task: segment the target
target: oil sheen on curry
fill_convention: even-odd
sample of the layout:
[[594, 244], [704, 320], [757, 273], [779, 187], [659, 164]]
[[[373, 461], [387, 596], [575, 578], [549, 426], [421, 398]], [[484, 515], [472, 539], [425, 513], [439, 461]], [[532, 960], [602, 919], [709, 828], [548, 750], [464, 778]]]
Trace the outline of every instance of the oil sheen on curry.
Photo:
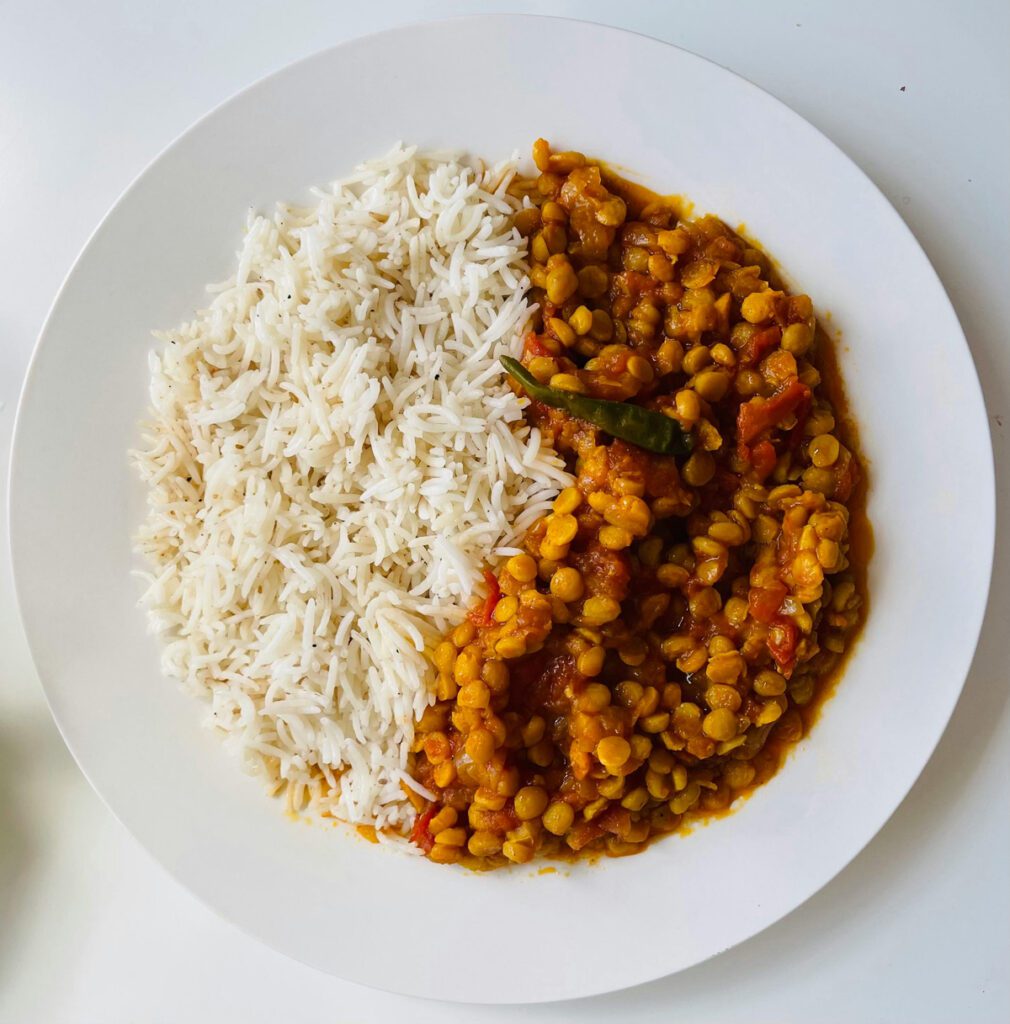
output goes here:
[[525, 534], [524, 549], [487, 574], [487, 596], [433, 651], [436, 699], [417, 724], [410, 772], [436, 799], [418, 801], [412, 839], [434, 862], [484, 868], [548, 857], [631, 854], [692, 821], [724, 810], [775, 773], [789, 747], [805, 734], [853, 643], [866, 613], [865, 568], [871, 546], [856, 440], [829, 341], [816, 325], [810, 297], [785, 290], [764, 254], [712, 215], [686, 220], [677, 204], [622, 181], [577, 152], [554, 152], [542, 138], [532, 148], [539, 176], [512, 185], [528, 203], [515, 220], [528, 242], [532, 296], [539, 308], [518, 363], [507, 365], [516, 389], [531, 398], [525, 414], [563, 454], [576, 481]]

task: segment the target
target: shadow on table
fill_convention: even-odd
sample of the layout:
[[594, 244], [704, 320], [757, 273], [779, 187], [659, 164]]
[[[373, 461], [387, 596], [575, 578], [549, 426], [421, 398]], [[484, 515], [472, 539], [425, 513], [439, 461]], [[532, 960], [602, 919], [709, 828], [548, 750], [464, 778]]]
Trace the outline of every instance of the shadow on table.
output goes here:
[[0, 988], [3, 988], [5, 970], [11, 959], [10, 953], [23, 938], [21, 923], [32, 902], [32, 887], [40, 870], [40, 860], [45, 854], [44, 837], [35, 833], [31, 824], [39, 816], [30, 812], [30, 803], [39, 789], [33, 782], [33, 775], [41, 771], [75, 772], [76, 768], [48, 714], [39, 713], [22, 721], [15, 731], [8, 722], [0, 724], [0, 923]]

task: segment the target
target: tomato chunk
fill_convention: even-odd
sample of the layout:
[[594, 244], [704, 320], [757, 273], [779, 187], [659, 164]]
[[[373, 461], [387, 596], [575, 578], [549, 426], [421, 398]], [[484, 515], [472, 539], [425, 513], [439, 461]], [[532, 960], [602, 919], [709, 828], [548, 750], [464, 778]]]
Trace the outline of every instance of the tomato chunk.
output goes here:
[[835, 473], [836, 481], [834, 493], [835, 500], [843, 502], [848, 501], [860, 478], [858, 465], [850, 453], [845, 452], [840, 465], [835, 465]]
[[777, 325], [757, 332], [750, 338], [740, 351], [740, 364], [744, 366], [752, 366], [761, 360], [763, 356], [778, 346], [781, 341], [782, 331]]
[[493, 613], [501, 595], [500, 587], [497, 579], [493, 572], [486, 569], [482, 572], [488, 589], [488, 595], [484, 602], [470, 612], [469, 617], [472, 622], [479, 627], [486, 627], [491, 624]]
[[795, 623], [782, 616], [777, 616], [769, 630], [767, 644], [769, 650], [777, 664], [779, 671], [788, 677], [791, 672], [796, 660], [796, 649], [799, 637], [799, 630]]
[[758, 621], [767, 624], [772, 622], [775, 617], [782, 602], [788, 593], [788, 587], [780, 581], [768, 587], [751, 587], [748, 598], [748, 605], [751, 616]]
[[409, 839], [426, 853], [430, 852], [434, 844], [434, 838], [429, 829], [429, 824], [439, 808], [433, 802], [426, 810], [416, 817]]
[[797, 379], [790, 382], [769, 398], [765, 399], [758, 397], [754, 398], [740, 406], [737, 418], [737, 428], [739, 440], [746, 444], [753, 440], [763, 431], [775, 426], [798, 408], [802, 402], [810, 400], [810, 389]]
[[526, 336], [524, 340], [524, 349], [526, 353], [532, 356], [546, 356], [551, 355], [549, 351], [540, 340], [535, 332], [531, 331]]
[[759, 481], [763, 482], [775, 468], [777, 457], [774, 446], [767, 439], [758, 443], [752, 450], [750, 460]]

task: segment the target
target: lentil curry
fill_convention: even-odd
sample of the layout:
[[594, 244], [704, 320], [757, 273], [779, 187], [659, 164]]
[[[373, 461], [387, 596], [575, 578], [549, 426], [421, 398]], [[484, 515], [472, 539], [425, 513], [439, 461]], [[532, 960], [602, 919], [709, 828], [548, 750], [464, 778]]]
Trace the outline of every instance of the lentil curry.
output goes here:
[[[785, 291], [762, 253], [713, 216], [685, 220], [674, 203], [620, 181], [577, 152], [553, 152], [542, 138], [532, 148], [539, 177], [512, 186], [531, 201], [515, 220], [530, 244], [532, 295], [540, 310], [525, 343], [522, 364], [532, 400], [525, 414], [566, 458], [577, 480], [526, 533], [524, 547], [487, 578], [488, 596], [434, 651], [436, 701], [418, 722], [411, 772], [437, 799], [420, 803], [412, 838], [433, 861], [491, 867], [545, 855], [626, 854], [702, 815], [720, 811], [775, 773], [785, 750], [803, 734], [863, 621], [869, 543], [854, 436], [843, 415], [841, 383], [808, 296]], [[689, 455], [676, 457], [637, 433], [638, 444], [605, 431], [593, 414], [580, 419], [566, 410], [565, 395], [632, 404], [675, 421]]]

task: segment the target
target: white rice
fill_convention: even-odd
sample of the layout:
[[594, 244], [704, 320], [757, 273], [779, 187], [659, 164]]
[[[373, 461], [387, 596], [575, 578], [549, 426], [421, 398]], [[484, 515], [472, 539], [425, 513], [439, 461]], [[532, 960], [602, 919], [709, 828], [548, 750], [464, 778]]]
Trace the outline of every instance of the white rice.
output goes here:
[[315, 196], [318, 205], [251, 218], [235, 272], [194, 320], [168, 333], [150, 360], [152, 413], [135, 461], [149, 488], [147, 517], [137, 546], [153, 565], [145, 598], [153, 628], [163, 635], [163, 668], [208, 703], [208, 719], [249, 769], [261, 774], [298, 809], [306, 802], [350, 822], [403, 827], [414, 816], [400, 783], [418, 787], [405, 772], [415, 718], [431, 703], [428, 651], [480, 591], [480, 568], [513, 551], [518, 538], [570, 479], [558, 457], [522, 419], [523, 401], [507, 387], [497, 356], [518, 351], [529, 316], [525, 243], [510, 223], [518, 204], [504, 191], [516, 170], [515, 160], [489, 168], [452, 155], [399, 147]]

